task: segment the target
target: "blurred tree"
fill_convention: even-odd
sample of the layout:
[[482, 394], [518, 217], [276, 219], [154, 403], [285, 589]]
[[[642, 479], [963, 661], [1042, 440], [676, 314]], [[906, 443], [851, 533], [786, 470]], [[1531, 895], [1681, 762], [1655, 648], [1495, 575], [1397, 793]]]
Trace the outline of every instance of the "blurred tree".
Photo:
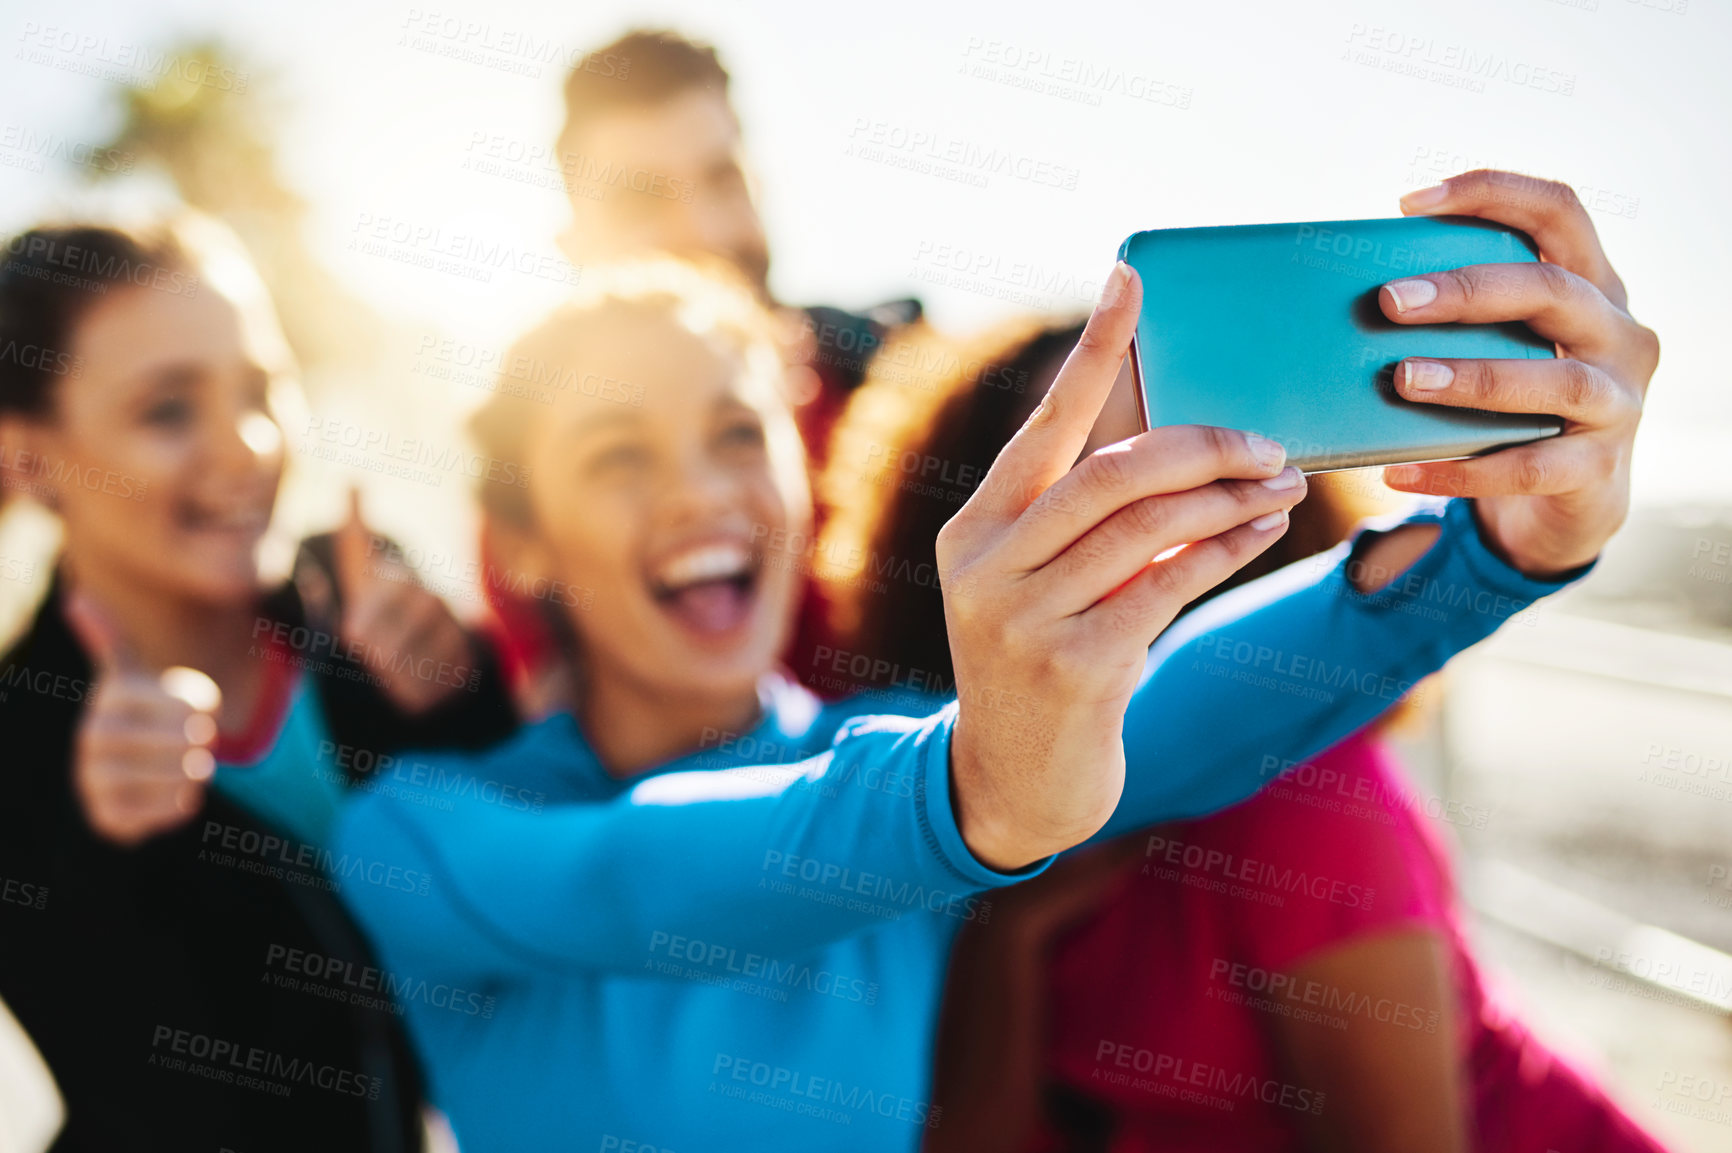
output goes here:
[[[195, 66], [162, 69], [153, 86], [122, 89], [122, 123], [105, 146], [135, 155], [141, 168], [157, 168], [172, 181], [184, 203], [225, 220], [246, 243], [276, 301], [288, 339], [312, 381], [322, 375], [313, 369], [371, 363], [379, 322], [364, 303], [346, 291], [305, 249], [302, 232], [306, 203], [283, 184], [278, 172], [271, 83], [218, 40], [196, 39], [166, 47], [165, 58], [196, 62]], [[122, 175], [88, 168], [92, 180], [127, 179]]]

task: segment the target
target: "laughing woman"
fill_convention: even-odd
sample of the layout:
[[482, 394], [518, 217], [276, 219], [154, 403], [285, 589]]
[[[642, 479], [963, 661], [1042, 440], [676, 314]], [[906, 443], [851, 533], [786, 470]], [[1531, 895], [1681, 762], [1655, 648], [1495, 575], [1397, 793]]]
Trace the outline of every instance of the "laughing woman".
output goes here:
[[[1240, 588], [1177, 622], [1148, 647], [1189, 601], [1265, 550], [1305, 490], [1257, 439], [1224, 430], [1162, 428], [1077, 459], [1118, 373], [1140, 307], [1140, 285], [1117, 267], [1078, 345], [1041, 403], [939, 538], [937, 552], [958, 699], [921, 720], [849, 718], [869, 705], [825, 706], [776, 672], [798, 576], [811, 562], [802, 458], [775, 377], [775, 351], [745, 298], [668, 269], [636, 269], [604, 291], [563, 308], [523, 339], [512, 362], [558, 366], [563, 378], [629, 381], [641, 405], [568, 389], [550, 409], [501, 393], [475, 426], [488, 454], [526, 466], [528, 490], [482, 493], [491, 534], [507, 564], [586, 594], [542, 606], [564, 635], [570, 693], [563, 709], [482, 758], [448, 760], [440, 770], [544, 796], [539, 812], [506, 802], [506, 788], [465, 790], [453, 813], [370, 796], [347, 810], [338, 833], [344, 850], [395, 861], [438, 879], [427, 897], [358, 888], [351, 894], [392, 967], [487, 993], [490, 1019], [410, 1005], [411, 1028], [466, 1151], [601, 1145], [712, 1150], [917, 1148], [924, 1128], [943, 1124], [930, 1102], [931, 1053], [945, 964], [955, 931], [991, 910], [983, 891], [1038, 872], [1052, 854], [1101, 835], [1210, 812], [1248, 796], [1266, 759], [1301, 761], [1364, 726], [1390, 698], [1497, 627], [1467, 603], [1524, 605], [1584, 571], [1627, 505], [1627, 458], [1652, 338], [1590, 286], [1565, 307], [1538, 280], [1511, 288], [1505, 270], [1443, 273], [1434, 304], [1402, 322], [1525, 320], [1594, 348], [1604, 386], [1596, 408], [1575, 408], [1562, 376], [1523, 382], [1522, 399], [1573, 417], [1533, 469], [1476, 461], [1457, 475], [1477, 500], [1457, 501], [1360, 535], [1352, 577], [1379, 571], [1407, 576], [1377, 597], [1349, 575], [1345, 551]], [[1354, 675], [1334, 690], [1267, 691], [1242, 683], [1238, 653], [1278, 652]], [[1426, 587], [1475, 588], [1444, 613], [1405, 611]], [[1469, 295], [1475, 277], [1505, 275], [1504, 291]], [[1452, 210], [1505, 213], [1491, 197]], [[1546, 221], [1510, 220], [1547, 241]]]
[[66, 1103], [67, 1123], [55, 1150], [143, 1148], [405, 1150], [420, 1146], [418, 1076], [388, 1001], [373, 1007], [296, 988], [306, 957], [367, 971], [372, 954], [331, 890], [384, 873], [333, 867], [326, 836], [348, 786], [346, 766], [411, 744], [481, 744], [514, 726], [503, 687], [480, 668], [478, 650], [430, 592], [379, 576], [358, 520], [301, 558], [328, 562], [318, 600], [341, 604], [340, 620], [317, 616], [292, 584], [264, 586], [258, 557], [286, 460], [277, 402], [293, 367], [268, 298], [237, 243], [212, 222], [193, 219], [137, 230], [85, 224], [32, 230], [7, 242], [0, 264], [0, 460], [9, 500], [32, 499], [52, 513], [63, 531], [52, 583], [25, 636], [0, 659], [0, 877], [44, 895], [39, 904], [0, 903], [0, 993], [42, 1054]]

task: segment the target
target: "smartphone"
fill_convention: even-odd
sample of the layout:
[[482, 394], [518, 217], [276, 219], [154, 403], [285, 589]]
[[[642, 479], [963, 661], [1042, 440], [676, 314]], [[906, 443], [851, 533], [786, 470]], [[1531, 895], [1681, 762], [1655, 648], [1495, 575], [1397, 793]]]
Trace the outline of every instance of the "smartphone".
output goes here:
[[1142, 278], [1144, 297], [1132, 353], [1142, 427], [1202, 423], [1253, 432], [1284, 444], [1291, 464], [1308, 473], [1468, 457], [1559, 434], [1564, 422], [1556, 416], [1497, 413], [1407, 401], [1393, 390], [1393, 369], [1403, 357], [1528, 359], [1554, 357], [1554, 346], [1520, 323], [1403, 326], [1384, 319], [1377, 298], [1380, 285], [1407, 276], [1472, 265], [1538, 261], [1537, 250], [1528, 236], [1499, 224], [1460, 216], [1149, 230], [1127, 237], [1119, 254]]

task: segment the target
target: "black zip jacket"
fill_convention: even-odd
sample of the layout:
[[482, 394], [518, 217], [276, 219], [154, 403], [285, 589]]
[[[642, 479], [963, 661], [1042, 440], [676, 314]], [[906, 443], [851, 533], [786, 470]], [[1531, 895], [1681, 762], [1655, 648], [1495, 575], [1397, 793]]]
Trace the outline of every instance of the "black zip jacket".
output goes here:
[[[87, 825], [71, 783], [71, 745], [92, 686], [90, 662], [63, 619], [57, 582], [24, 638], [0, 660], [0, 994], [52, 1069], [69, 1115], [54, 1152], [157, 1150], [250, 1153], [330, 1151], [397, 1153], [421, 1148], [421, 1080], [390, 995], [414, 974], [385, 974], [334, 889], [389, 875], [389, 862], [370, 863], [334, 883], [288, 836], [211, 789], [188, 824], [129, 849], [101, 840]], [[420, 718], [399, 712], [340, 651], [319, 653], [308, 667], [334, 741], [372, 754], [351, 761], [371, 765], [379, 755], [414, 747], [481, 747], [511, 732], [516, 720], [496, 666], [484, 658], [474, 681]], [[267, 599], [263, 617], [317, 634], [292, 583]]]

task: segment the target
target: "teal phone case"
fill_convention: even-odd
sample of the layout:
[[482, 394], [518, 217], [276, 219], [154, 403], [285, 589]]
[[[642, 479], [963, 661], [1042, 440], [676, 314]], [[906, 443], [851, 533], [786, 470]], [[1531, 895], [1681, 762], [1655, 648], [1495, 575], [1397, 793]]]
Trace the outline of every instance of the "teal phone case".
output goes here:
[[1376, 298], [1380, 285], [1407, 276], [1472, 265], [1532, 262], [1539, 258], [1531, 241], [1519, 231], [1477, 219], [1452, 216], [1154, 230], [1135, 233], [1122, 244], [1119, 254], [1142, 278], [1144, 297], [1132, 357], [1144, 425], [1207, 424], [1255, 432], [1284, 444], [1291, 463], [1308, 472], [1465, 457], [1558, 434], [1564, 423], [1555, 416], [1495, 413], [1410, 402], [1393, 391], [1393, 368], [1404, 357], [1528, 359], [1554, 357], [1553, 346], [1520, 323], [1403, 326], [1384, 319]]

